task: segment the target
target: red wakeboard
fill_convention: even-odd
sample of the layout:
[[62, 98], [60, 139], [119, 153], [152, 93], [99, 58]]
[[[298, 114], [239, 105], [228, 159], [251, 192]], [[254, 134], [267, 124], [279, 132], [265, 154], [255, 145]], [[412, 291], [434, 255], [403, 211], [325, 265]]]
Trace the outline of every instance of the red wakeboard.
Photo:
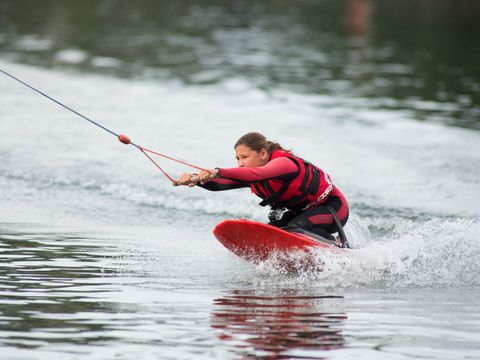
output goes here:
[[225, 220], [221, 222], [214, 228], [213, 232], [216, 238], [229, 250], [238, 256], [244, 259], [255, 263], [259, 263], [266, 260], [275, 253], [287, 253], [297, 250], [301, 250], [308, 254], [311, 248], [337, 252], [345, 250], [339, 247], [329, 240], [323, 238], [315, 234], [309, 235], [301, 233], [291, 232], [273, 226], [258, 222], [241, 219], [239, 220]]

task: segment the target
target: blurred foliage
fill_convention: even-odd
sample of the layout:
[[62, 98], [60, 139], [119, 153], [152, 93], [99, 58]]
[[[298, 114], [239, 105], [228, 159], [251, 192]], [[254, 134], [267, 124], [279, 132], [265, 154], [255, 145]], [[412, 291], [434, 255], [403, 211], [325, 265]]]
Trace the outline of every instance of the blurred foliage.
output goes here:
[[[454, 125], [480, 129], [480, 43], [477, 38], [480, 31], [480, 2], [473, 0], [323, 0], [319, 1], [255, 0], [141, 0], [134, 2], [123, 0], [43, 0], [1, 0], [0, 5], [0, 56], [14, 61], [51, 67], [61, 66], [86, 71], [97, 71], [128, 77], [142, 77], [180, 80], [188, 84], [211, 84], [233, 77], [242, 77], [263, 89], [283, 88], [308, 93], [368, 97], [374, 107], [416, 109], [418, 119], [432, 118]], [[65, 50], [83, 51], [75, 62], [65, 54]]]

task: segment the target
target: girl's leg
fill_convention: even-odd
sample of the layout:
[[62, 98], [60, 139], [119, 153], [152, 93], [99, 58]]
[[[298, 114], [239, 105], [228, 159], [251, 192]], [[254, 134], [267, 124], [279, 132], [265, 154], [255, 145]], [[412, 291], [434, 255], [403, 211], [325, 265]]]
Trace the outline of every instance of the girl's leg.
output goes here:
[[339, 231], [338, 228], [332, 215], [326, 206], [330, 206], [335, 210], [342, 225], [345, 225], [348, 219], [349, 212], [347, 203], [341, 197], [333, 196], [328, 199], [326, 203], [319, 205], [308, 210], [293, 218], [288, 224], [288, 228], [294, 229], [295, 228], [301, 228], [318, 234], [321, 236], [331, 240], [335, 240], [331, 234]]
[[[288, 211], [284, 212], [280, 219], [275, 219], [272, 213], [272, 217], [269, 213], [269, 221], [268, 225], [271, 225], [277, 227], [286, 227], [291, 220], [295, 218], [295, 217], [299, 214], [292, 211]], [[273, 209], [272, 212], [274, 211]]]

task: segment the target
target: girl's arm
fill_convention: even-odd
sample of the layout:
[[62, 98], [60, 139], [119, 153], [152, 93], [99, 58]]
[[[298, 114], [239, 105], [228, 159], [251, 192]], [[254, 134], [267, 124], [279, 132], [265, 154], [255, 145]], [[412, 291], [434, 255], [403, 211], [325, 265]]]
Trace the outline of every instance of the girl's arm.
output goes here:
[[203, 184], [199, 182], [198, 181], [197, 186], [199, 186], [207, 190], [214, 191], [219, 191], [235, 189], [246, 187], [250, 186], [249, 185], [245, 183], [241, 183], [226, 179], [217, 178], [209, 181]]
[[245, 183], [251, 183], [264, 180], [277, 178], [282, 179], [290, 179], [295, 177], [300, 170], [294, 161], [286, 157], [279, 157], [268, 162], [266, 165], [258, 167], [222, 168], [218, 169], [218, 178], [231, 180], [236, 182]]
[[221, 168], [202, 171], [197, 175], [186, 173], [182, 175], [175, 185], [183, 185], [192, 186], [197, 185], [209, 190], [215, 191], [235, 189], [243, 187], [247, 187], [252, 183], [264, 180], [272, 179], [276, 178], [281, 179], [291, 179], [298, 175], [299, 169], [296, 163], [292, 160], [286, 157], [282, 157], [269, 161], [266, 165], [258, 167]]

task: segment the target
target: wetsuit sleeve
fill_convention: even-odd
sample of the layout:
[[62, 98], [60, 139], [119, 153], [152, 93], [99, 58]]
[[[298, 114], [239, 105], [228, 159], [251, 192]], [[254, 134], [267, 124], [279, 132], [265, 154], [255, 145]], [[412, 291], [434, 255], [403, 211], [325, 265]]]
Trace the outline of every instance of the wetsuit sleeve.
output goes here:
[[278, 178], [279, 179], [291, 179], [298, 175], [299, 169], [296, 163], [292, 160], [286, 157], [279, 157], [268, 162], [266, 165], [258, 167], [225, 168], [219, 168], [219, 178], [231, 180], [235, 182], [248, 184], [259, 181]]
[[245, 183], [241, 183], [226, 179], [217, 178], [202, 184], [198, 183], [197, 186], [201, 187], [207, 190], [214, 191], [219, 191], [235, 189], [239, 188], [248, 187], [249, 185]]

